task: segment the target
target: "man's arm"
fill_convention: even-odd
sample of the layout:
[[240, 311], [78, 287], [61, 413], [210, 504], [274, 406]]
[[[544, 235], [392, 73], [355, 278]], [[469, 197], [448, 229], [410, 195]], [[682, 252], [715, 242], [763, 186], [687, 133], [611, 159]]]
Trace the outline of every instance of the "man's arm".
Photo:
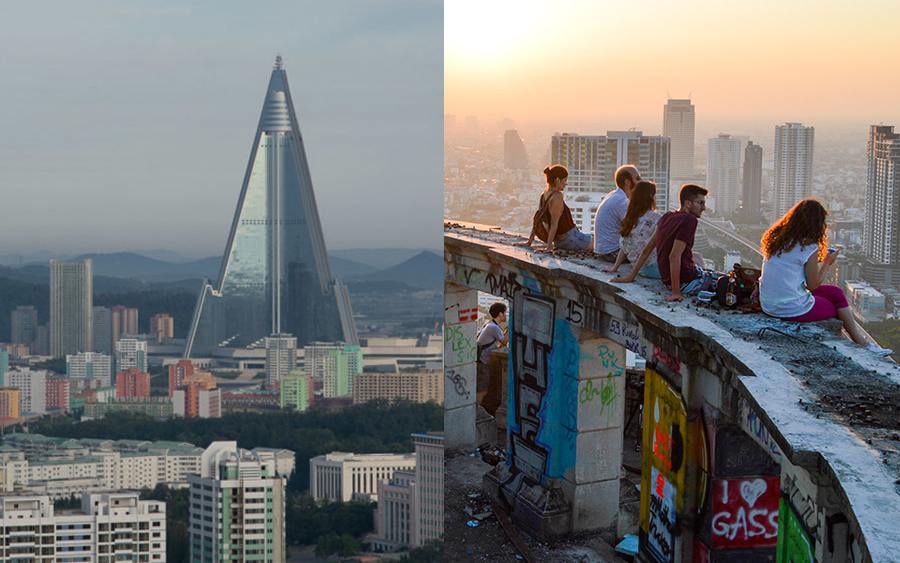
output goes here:
[[674, 239], [672, 249], [669, 255], [670, 271], [670, 276], [672, 291], [671, 295], [664, 300], [667, 302], [682, 301], [680, 272], [681, 268], [681, 257], [688, 244], [680, 239]]

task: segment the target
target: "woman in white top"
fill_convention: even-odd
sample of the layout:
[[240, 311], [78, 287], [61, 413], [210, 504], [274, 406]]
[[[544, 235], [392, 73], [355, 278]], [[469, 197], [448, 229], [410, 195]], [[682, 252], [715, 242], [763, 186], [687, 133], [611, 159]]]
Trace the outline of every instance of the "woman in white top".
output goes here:
[[[618, 256], [614, 265], [601, 268], [604, 272], [616, 272], [621, 265], [626, 259], [636, 265], [639, 256], [655, 233], [657, 224], [661, 216], [656, 210], [656, 197], [657, 187], [655, 183], [647, 181], [642, 181], [636, 184], [632, 192], [626, 214], [622, 222], [620, 233]], [[655, 247], [646, 261], [647, 265], [640, 269], [634, 268], [630, 275], [612, 281], [632, 282], [638, 274], [644, 277], [657, 279], [661, 278], [657, 264]]]
[[826, 218], [828, 213], [816, 199], [807, 199], [798, 203], [770, 228], [762, 237], [762, 251], [765, 257], [762, 267], [759, 296], [762, 309], [766, 314], [790, 321], [807, 322], [839, 317], [852, 340], [878, 355], [889, 355], [893, 351], [882, 348], [868, 338], [855, 321], [843, 291], [837, 286], [823, 284], [829, 266], [834, 263], [837, 251], [827, 249]]

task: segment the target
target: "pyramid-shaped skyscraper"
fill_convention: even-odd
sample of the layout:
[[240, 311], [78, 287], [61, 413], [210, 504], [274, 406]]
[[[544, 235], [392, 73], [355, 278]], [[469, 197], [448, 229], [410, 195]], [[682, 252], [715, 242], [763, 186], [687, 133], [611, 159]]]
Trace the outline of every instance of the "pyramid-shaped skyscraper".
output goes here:
[[216, 283], [205, 280], [194, 311], [185, 350], [185, 357], [211, 356], [218, 348], [264, 347], [264, 338], [273, 334], [293, 334], [299, 346], [315, 341], [341, 341], [351, 344], [358, 344], [348, 293], [341, 280], [332, 278], [302, 138], [297, 122], [286, 75], [279, 55], [272, 73], [225, 251]]

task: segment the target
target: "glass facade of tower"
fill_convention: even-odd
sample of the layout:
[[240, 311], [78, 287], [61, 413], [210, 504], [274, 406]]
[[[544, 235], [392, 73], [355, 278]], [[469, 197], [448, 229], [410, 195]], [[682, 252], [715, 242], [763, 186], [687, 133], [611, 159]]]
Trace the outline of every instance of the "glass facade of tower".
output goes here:
[[317, 340], [356, 341], [346, 289], [331, 276], [302, 139], [293, 109], [286, 77], [278, 62], [273, 71], [217, 283], [205, 283], [195, 309], [185, 353], [186, 357], [207, 355], [218, 346], [243, 347], [265, 344], [263, 339], [271, 334], [288, 333], [295, 335], [300, 345]]

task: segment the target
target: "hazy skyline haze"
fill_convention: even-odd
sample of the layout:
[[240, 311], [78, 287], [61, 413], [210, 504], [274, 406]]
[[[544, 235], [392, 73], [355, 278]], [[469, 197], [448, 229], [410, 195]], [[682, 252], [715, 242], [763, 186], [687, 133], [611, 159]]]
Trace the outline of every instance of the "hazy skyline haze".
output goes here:
[[[282, 55], [305, 145], [326, 243], [330, 250], [359, 247], [438, 247], [441, 235], [430, 215], [439, 213], [442, 183], [438, 174], [442, 156], [442, 4], [434, 0], [314, 2], [158, 2], [142, 4], [107, 1], [70, 2], [43, 0], [5, 4], [0, 11], [0, 71], [0, 184], [4, 198], [0, 218], [0, 254], [49, 250], [59, 253], [110, 252], [134, 249], [168, 248], [195, 257], [221, 254], [226, 242], [276, 54]], [[401, 215], [404, 221], [384, 221], [386, 214]]]
[[[575, 128], [583, 135], [636, 127], [651, 135], [662, 132], [662, 108], [668, 98], [691, 98], [697, 109], [698, 128], [703, 121], [742, 124], [798, 122], [839, 127], [858, 127], [864, 133], [869, 124], [900, 122], [900, 108], [895, 101], [900, 82], [891, 54], [900, 4], [884, 0], [850, 3], [833, 0], [818, 1], [730, 3], [708, 1], [638, 2], [560, 0], [552, 6], [535, 0], [516, 2], [482, 2], [459, 0], [445, 5], [445, 111], [463, 119], [471, 114], [490, 124], [505, 117], [533, 126]], [[599, 129], [584, 130], [585, 124]]]

